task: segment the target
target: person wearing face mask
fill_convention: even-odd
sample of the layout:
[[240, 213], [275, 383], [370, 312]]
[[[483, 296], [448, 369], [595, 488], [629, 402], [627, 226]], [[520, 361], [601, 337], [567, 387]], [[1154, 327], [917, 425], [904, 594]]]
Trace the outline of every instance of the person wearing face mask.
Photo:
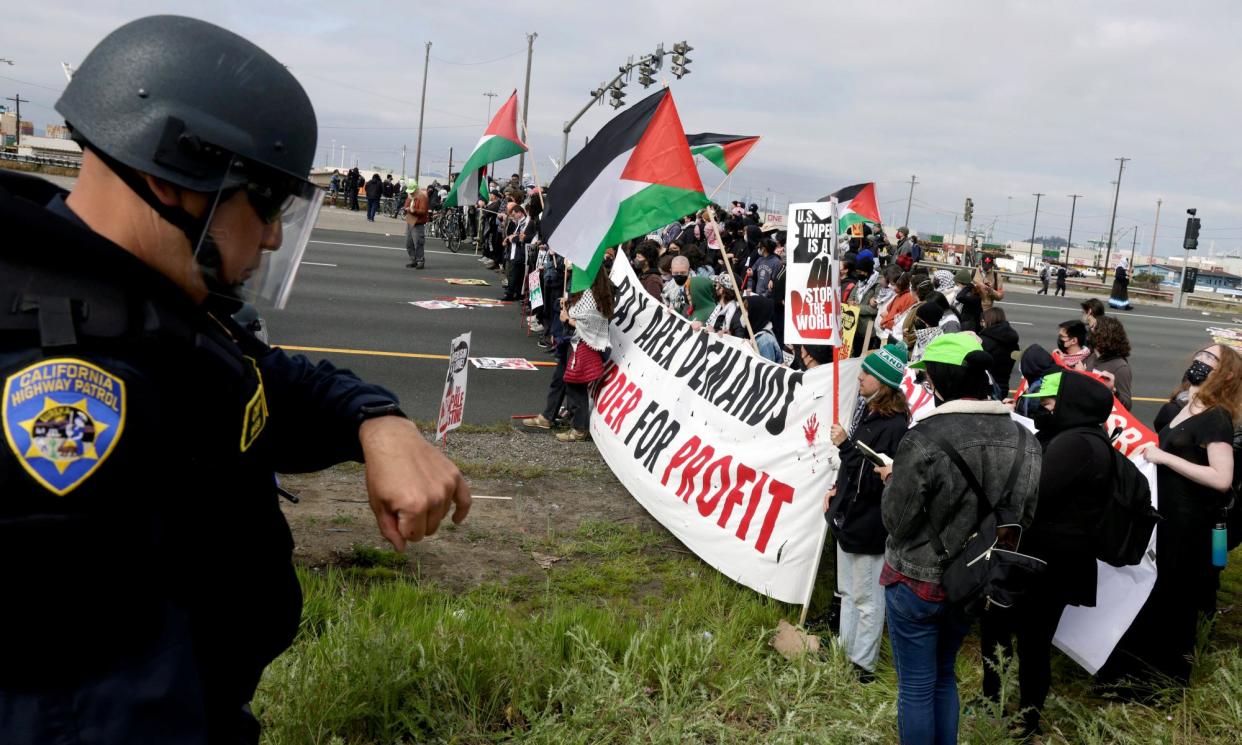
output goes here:
[[[1212, 564], [1212, 531], [1227, 504], [1227, 491], [1232, 487], [1234, 475], [1233, 435], [1242, 410], [1242, 358], [1228, 346], [1212, 345], [1195, 354], [1183, 378], [1186, 402], [1159, 431], [1159, 445], [1143, 452], [1147, 460], [1157, 466], [1157, 490], [1162, 520], [1156, 524], [1156, 552], [1159, 571], [1151, 594], [1101, 674], [1113, 679], [1126, 674], [1142, 676], [1154, 687], [1163, 687], [1168, 679], [1182, 686], [1188, 685], [1201, 612], [1209, 617], [1215, 612], [1220, 570]], [[1152, 671], [1163, 677], [1155, 680]]]
[[987, 372], [991, 359], [972, 333], [943, 334], [929, 344], [923, 359], [909, 366], [925, 371], [935, 398], [935, 409], [904, 435], [891, 467], [877, 469], [886, 484], [880, 507], [888, 536], [880, 584], [885, 587], [886, 614], [898, 682], [898, 730], [902, 743], [957, 743], [959, 708], [955, 661], [971, 621], [949, 601], [941, 581], [946, 559], [935, 545], [960, 547], [977, 526], [978, 498], [963, 474], [937, 442], [951, 443], [987, 494], [1000, 494], [1021, 451], [1021, 462], [1009, 501], [996, 505], [1002, 523], [1029, 526], [1035, 511], [1041, 460], [1040, 444], [1011, 420], [1009, 407], [999, 401], [987, 401], [991, 388]]
[[962, 331], [976, 331], [980, 328], [983, 309], [980, 291], [972, 279], [971, 271], [967, 269], [960, 269], [955, 276], [955, 284], [958, 288], [954, 299], [954, 307], [958, 314]]
[[730, 274], [725, 273], [714, 276], [713, 280], [716, 296], [716, 304], [704, 324], [708, 330], [717, 333], [729, 334], [739, 336], [746, 336], [745, 327], [740, 315], [735, 288]]
[[1059, 323], [1057, 347], [1061, 352], [1064, 365], [1072, 369], [1077, 368], [1090, 355], [1092, 350], [1086, 345], [1087, 333], [1085, 325], [1081, 322], [1076, 320]]
[[[874, 336], [878, 309], [877, 295], [879, 291], [879, 274], [874, 271], [874, 259], [870, 257], [858, 258], [855, 264], [855, 280], [846, 299], [847, 303], [858, 305], [859, 310], [858, 319], [858, 329], [855, 333], [851, 353], [853, 357], [861, 356], [865, 350], [871, 348], [873, 340], [878, 347], [878, 339]], [[873, 336], [867, 338], [868, 329]]]
[[689, 294], [687, 285], [690, 275], [690, 262], [686, 257], [676, 256], [671, 260], [669, 280], [664, 283], [661, 295], [661, 300], [665, 306], [679, 314], [684, 314], [686, 309], [689, 305]]
[[1038, 508], [1020, 543], [1022, 552], [1045, 561], [1048, 567], [1028, 587], [1019, 609], [990, 608], [981, 616], [981, 649], [984, 659], [983, 694], [999, 704], [1001, 691], [997, 646], [1007, 659], [1013, 659], [1015, 637], [1024, 737], [1039, 733], [1040, 713], [1049, 690], [1052, 640], [1066, 605], [1094, 607], [1096, 600], [1097, 566], [1091, 538], [1102, 517], [1106, 500], [1112, 492], [1112, 448], [1104, 429], [1112, 408], [1112, 395], [1105, 385], [1086, 375], [1065, 371], [1046, 375], [1038, 392], [1023, 395], [1038, 406], [1035, 422], [1043, 445], [1043, 467], [1040, 471]]
[[905, 373], [906, 351], [903, 344], [891, 344], [871, 353], [863, 360], [859, 380], [859, 398], [847, 430], [838, 423], [831, 427], [831, 440], [839, 449], [841, 461], [837, 482], [829, 494], [826, 515], [836, 546], [837, 591], [841, 598], [839, 639], [846, 656], [855, 666], [863, 683], [873, 680], [884, 620], [884, 595], [879, 583], [887, 534], [881, 521], [880, 504], [884, 484], [854, 443], [862, 443], [877, 452], [892, 455], [907, 431], [909, 420], [908, 402], [900, 387]]
[[1098, 320], [1106, 316], [1106, 309], [1103, 303], [1097, 298], [1092, 297], [1079, 303], [1082, 310], [1082, 321], [1087, 327], [1089, 331], [1093, 331]]

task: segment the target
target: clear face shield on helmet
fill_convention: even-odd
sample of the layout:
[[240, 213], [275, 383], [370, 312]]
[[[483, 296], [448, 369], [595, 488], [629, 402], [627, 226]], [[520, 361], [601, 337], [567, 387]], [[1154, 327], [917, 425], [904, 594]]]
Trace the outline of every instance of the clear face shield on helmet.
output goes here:
[[240, 161], [234, 160], [213, 200], [206, 225], [194, 252], [210, 294], [250, 304], [260, 310], [279, 310], [285, 307], [322, 204], [322, 191], [309, 181], [263, 168], [248, 168]]

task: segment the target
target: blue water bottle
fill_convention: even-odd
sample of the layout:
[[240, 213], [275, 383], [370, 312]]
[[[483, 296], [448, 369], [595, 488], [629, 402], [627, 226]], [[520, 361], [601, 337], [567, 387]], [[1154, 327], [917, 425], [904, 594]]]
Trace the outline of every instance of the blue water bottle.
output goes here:
[[1225, 520], [1221, 519], [1215, 524], [1212, 534], [1212, 558], [1214, 566], [1222, 568], [1226, 566], [1227, 556], [1227, 528]]

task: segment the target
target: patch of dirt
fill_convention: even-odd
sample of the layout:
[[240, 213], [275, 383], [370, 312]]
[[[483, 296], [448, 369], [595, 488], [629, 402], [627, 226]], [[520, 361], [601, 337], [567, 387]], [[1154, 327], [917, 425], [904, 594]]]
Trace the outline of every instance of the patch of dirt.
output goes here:
[[[549, 432], [452, 433], [446, 454], [460, 464], [475, 497], [512, 497], [508, 500], [476, 498], [466, 521], [458, 527], [446, 520], [436, 534], [406, 548], [410, 572], [458, 590], [489, 582], [503, 583], [517, 576], [542, 576], [541, 562], [549, 562], [534, 546], [551, 532], [571, 533], [586, 521], [622, 522], [649, 530], [662, 529], [615, 478], [591, 442], [560, 443]], [[392, 550], [380, 535], [367, 499], [364, 466], [350, 462], [319, 473], [281, 476], [281, 486], [301, 499], [297, 505], [281, 500], [295, 540], [294, 560], [310, 567], [349, 561], [355, 545]]]

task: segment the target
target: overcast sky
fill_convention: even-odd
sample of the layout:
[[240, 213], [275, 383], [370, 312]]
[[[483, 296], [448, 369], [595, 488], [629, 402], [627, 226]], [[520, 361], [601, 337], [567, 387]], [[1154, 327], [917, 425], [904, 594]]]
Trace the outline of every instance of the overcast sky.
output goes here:
[[[0, 91], [32, 99], [22, 110], [39, 125], [60, 120], [50, 108], [65, 83], [59, 62], [78, 63], [106, 31], [138, 16], [174, 11], [218, 23], [254, 41], [292, 68], [315, 103], [320, 126], [320, 162], [327, 164], [332, 143], [348, 145], [347, 159], [399, 169], [401, 144], [409, 146], [407, 168], [412, 172], [425, 41], [433, 42], [423, 146], [423, 172], [444, 171], [450, 146], [459, 165], [483, 132], [491, 90], [497, 106], [524, 81], [526, 32], [536, 31], [529, 122], [532, 161], [543, 182], [554, 174], [548, 156], [560, 154], [562, 125], [625, 60], [684, 39], [693, 46], [691, 74], [679, 81], [665, 71], [686, 130], [761, 135], [763, 139], [716, 198], [766, 202], [813, 200], [844, 185], [874, 180], [886, 224], [904, 222], [911, 173], [918, 177], [909, 224], [923, 233], [948, 232], [967, 195], [975, 201], [976, 226], [992, 226], [997, 240], [1030, 238], [1036, 192], [1043, 192], [1037, 234], [1066, 235], [1072, 193], [1081, 194], [1074, 229], [1075, 243], [1107, 235], [1119, 155], [1128, 157], [1117, 212], [1117, 244], [1129, 248], [1137, 224], [1140, 256], [1150, 251], [1157, 198], [1164, 198], [1156, 253], [1179, 253], [1186, 207], [1198, 207], [1203, 221], [1202, 248], [1215, 239], [1217, 252], [1242, 251], [1242, 152], [1236, 132], [1242, 119], [1242, 67], [1237, 40], [1242, 4], [1232, 0], [1187, 3], [1026, 1], [834, 3], [635, 0], [626, 3], [334, 2], [123, 2], [21, 3], [5, 10], [0, 56], [16, 63], [0, 66]], [[572, 130], [570, 155], [614, 113], [608, 106], [593, 108]], [[723, 181], [718, 170], [700, 169], [709, 193]], [[629, 103], [645, 95], [636, 79], [627, 90]]]

